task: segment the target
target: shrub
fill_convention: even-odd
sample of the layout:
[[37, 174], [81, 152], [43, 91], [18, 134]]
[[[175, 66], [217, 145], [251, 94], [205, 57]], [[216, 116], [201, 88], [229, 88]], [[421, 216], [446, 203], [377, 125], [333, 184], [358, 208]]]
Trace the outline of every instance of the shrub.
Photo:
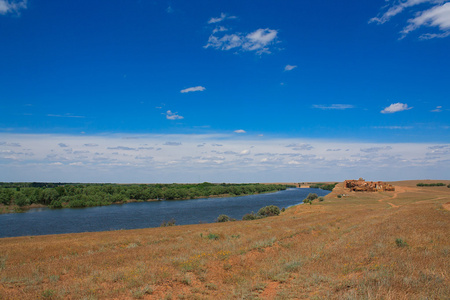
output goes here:
[[248, 213], [243, 216], [242, 219], [243, 220], [253, 220], [258, 219], [258, 216], [252, 212], [253, 213]]
[[318, 197], [318, 199], [320, 202], [324, 201], [324, 197]]
[[342, 198], [342, 195], [340, 194], [336, 196], [339, 198]]
[[164, 221], [161, 223], [161, 227], [164, 227], [175, 226], [176, 221], [174, 221], [176, 220], [172, 218], [170, 221]]
[[306, 199], [310, 200], [311, 201], [312, 201], [318, 198], [318, 195], [315, 193], [309, 193]]
[[258, 216], [264, 217], [275, 216], [280, 214], [280, 210], [278, 207], [274, 205], [270, 205], [262, 208], [258, 211]]
[[417, 183], [416, 186], [422, 187], [426, 187], [441, 186], [445, 186], [445, 184], [443, 183], [428, 183], [430, 184], [422, 183]]
[[228, 222], [230, 221], [230, 217], [224, 214], [222, 214], [217, 218], [217, 222]]

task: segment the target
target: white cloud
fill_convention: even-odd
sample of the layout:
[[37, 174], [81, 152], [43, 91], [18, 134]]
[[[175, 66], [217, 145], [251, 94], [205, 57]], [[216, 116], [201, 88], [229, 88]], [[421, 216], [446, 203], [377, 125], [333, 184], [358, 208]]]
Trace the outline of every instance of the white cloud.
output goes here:
[[265, 28], [266, 29], [261, 28], [254, 31], [250, 33], [246, 34], [238, 32], [230, 34], [226, 34], [222, 36], [216, 36], [215, 34], [219, 32], [226, 31], [226, 28], [223, 27], [219, 28], [215, 28], [209, 38], [207, 43], [203, 48], [208, 48], [210, 47], [215, 49], [227, 51], [233, 49], [244, 51], [254, 51], [258, 54], [271, 53], [269, 46], [276, 43], [277, 39], [278, 31], [273, 29]]
[[[448, 36], [450, 33], [450, 3], [446, 3], [442, 5], [437, 5], [428, 10], [421, 12], [414, 18], [408, 20], [408, 25], [403, 29], [401, 33], [405, 36], [410, 32], [422, 26], [437, 27], [442, 31], [441, 36], [442, 37]], [[435, 34], [426, 34], [421, 36], [421, 38], [426, 39], [437, 37], [439, 37]]]
[[235, 130], [234, 133], [246, 133], [246, 131], [242, 129], [238, 129], [240, 130]]
[[166, 113], [166, 118], [170, 120], [177, 120], [184, 119], [184, 117], [177, 114], [179, 113], [175, 112], [175, 113], [170, 110], [169, 109]]
[[[84, 135], [14, 134], [0, 133], [0, 164], [3, 172], [0, 172], [0, 181], [60, 181], [60, 177], [70, 182], [236, 182], [258, 181], [263, 182], [339, 181], [345, 179], [362, 177], [378, 180], [396, 180], [429, 178], [441, 179], [448, 175], [450, 164], [450, 145], [446, 144], [404, 143], [379, 144], [330, 140], [281, 138], [249, 136], [243, 139], [232, 134], [200, 135], [185, 134], [171, 135], [141, 135], [139, 139], [124, 140], [122, 135]], [[88, 152], [83, 145], [96, 143], [98, 152]], [[62, 140], [74, 151], [66, 151], [57, 144]], [[141, 149], [143, 140], [150, 147], [156, 149]], [[307, 155], [293, 148], [310, 149]], [[157, 151], [157, 145], [163, 145], [163, 151]], [[213, 144], [221, 144], [221, 147], [206, 147]], [[7, 145], [21, 145], [13, 148]], [[205, 143], [205, 147], [196, 147]], [[336, 149], [349, 149], [340, 151]]]
[[432, 112], [442, 112], [442, 106], [438, 106], [433, 110], [430, 111]]
[[227, 14], [223, 13], [221, 13], [220, 17], [214, 18], [214, 17], [209, 20], [208, 23], [209, 24], [213, 24], [221, 22], [225, 20], [226, 19], [234, 19], [237, 17], [233, 16], [228, 16]]
[[183, 93], [193, 92], [200, 91], [204, 91], [206, 88], [202, 86], [195, 86], [197, 87], [192, 87], [184, 89], [179, 92]]
[[407, 104], [399, 103], [394, 103], [387, 107], [382, 110], [381, 113], [385, 114], [388, 113], [394, 113], [398, 112], [412, 109], [412, 107], [408, 107], [408, 105]]
[[314, 108], [325, 110], [342, 110], [354, 108], [354, 106], [349, 104], [332, 104], [330, 105], [313, 105], [313, 109]]
[[[411, 32], [423, 26], [432, 27], [440, 31], [436, 33], [426, 33], [421, 35], [419, 39], [443, 38], [450, 35], [450, 4], [448, 1], [440, 0], [407, 0], [405, 1], [395, 1], [396, 4], [384, 6], [388, 9], [378, 16], [369, 20], [369, 23], [376, 22], [374, 23], [383, 24], [389, 21], [393, 17], [407, 10], [408, 10], [407, 14], [415, 16], [407, 20], [408, 24], [400, 31], [402, 39]], [[419, 9], [413, 9], [418, 7], [419, 5]]]
[[26, 9], [27, 7], [27, 0], [20, 1], [10, 0], [0, 0], [0, 14], [3, 15], [10, 13], [20, 13], [18, 12], [22, 9]]
[[296, 66], [298, 65], [286, 65], [284, 70], [286, 71], [290, 71], [298, 67]]
[[373, 153], [377, 152], [382, 151], [392, 150], [392, 147], [390, 146], [386, 146], [382, 147], [378, 147], [364, 148], [360, 149], [361, 152], [369, 153]]
[[171, 146], [180, 146], [183, 144], [180, 142], [165, 142], [164, 145]]

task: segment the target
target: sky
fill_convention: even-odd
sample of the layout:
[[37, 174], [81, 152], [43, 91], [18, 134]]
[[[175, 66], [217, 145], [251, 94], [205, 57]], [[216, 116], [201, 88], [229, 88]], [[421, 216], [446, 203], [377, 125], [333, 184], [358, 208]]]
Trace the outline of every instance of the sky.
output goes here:
[[363, 177], [370, 180], [450, 179], [450, 1], [431, 0], [315, 1], [190, 0], [83, 1], [0, 0], [0, 181], [108, 182], [129, 183], [182, 182], [281, 182], [334, 181]]

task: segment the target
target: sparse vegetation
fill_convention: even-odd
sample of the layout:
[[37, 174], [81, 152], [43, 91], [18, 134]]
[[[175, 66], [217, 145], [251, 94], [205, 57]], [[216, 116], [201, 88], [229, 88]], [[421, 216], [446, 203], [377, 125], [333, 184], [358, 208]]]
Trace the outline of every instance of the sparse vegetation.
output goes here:
[[171, 220], [167, 221], [163, 221], [160, 226], [162, 227], [166, 227], [175, 226], [176, 224], [176, 220], [172, 218]]

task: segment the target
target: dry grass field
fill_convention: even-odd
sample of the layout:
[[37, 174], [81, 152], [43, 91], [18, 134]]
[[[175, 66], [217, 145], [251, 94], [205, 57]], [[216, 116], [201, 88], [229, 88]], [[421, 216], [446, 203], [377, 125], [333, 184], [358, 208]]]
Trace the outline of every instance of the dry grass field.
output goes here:
[[[416, 181], [392, 182], [396, 188], [396, 192], [360, 193], [348, 193], [347, 197], [337, 198], [343, 192], [341, 183], [321, 202], [293, 207], [279, 216], [258, 220], [107, 232], [9, 238], [0, 239], [0, 299], [450, 299], [450, 211], [444, 208], [450, 201], [450, 189], [446, 187], [416, 187]], [[449, 185], [450, 181], [439, 181]]]

